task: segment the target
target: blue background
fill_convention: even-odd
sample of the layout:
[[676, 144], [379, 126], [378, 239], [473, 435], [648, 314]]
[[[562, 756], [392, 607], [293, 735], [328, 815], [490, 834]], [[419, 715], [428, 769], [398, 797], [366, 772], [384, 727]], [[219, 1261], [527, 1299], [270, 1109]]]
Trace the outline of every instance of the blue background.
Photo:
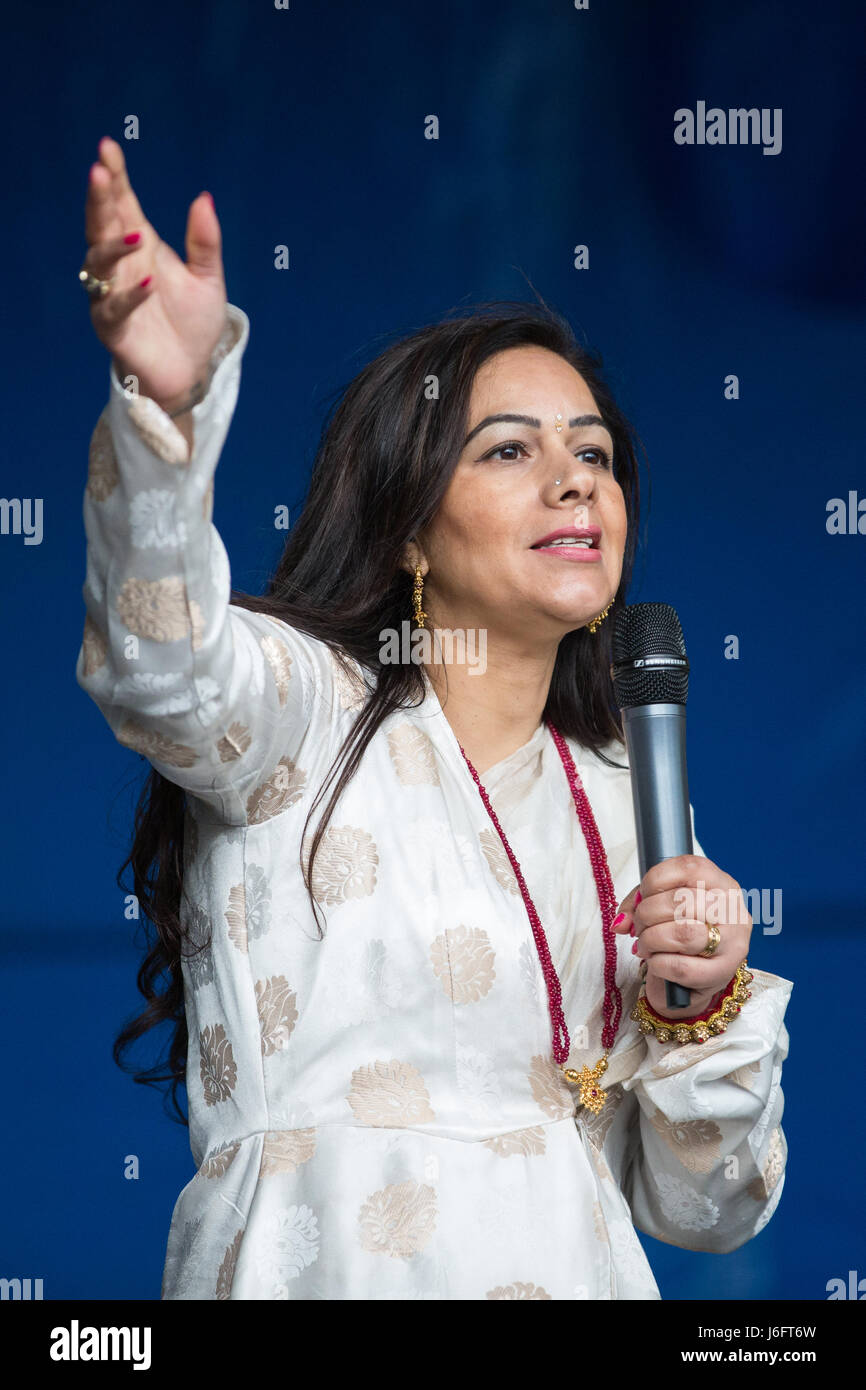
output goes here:
[[[122, 140], [127, 115], [140, 117], [140, 139], [123, 144], [133, 185], [151, 222], [182, 255], [188, 204], [209, 188], [222, 224], [228, 295], [252, 320], [238, 406], [217, 475], [214, 519], [230, 554], [234, 587], [260, 592], [281, 548], [273, 507], [299, 508], [327, 396], [379, 351], [384, 340], [481, 298], [530, 298], [529, 281], [603, 354], [611, 382], [651, 458], [652, 502], [630, 600], [667, 600], [679, 610], [693, 671], [688, 709], [690, 790], [703, 849], [744, 886], [783, 891], [782, 932], [754, 931], [750, 962], [793, 980], [783, 1126], [790, 1146], [785, 1191], [766, 1230], [736, 1253], [709, 1256], [643, 1241], [665, 1299], [825, 1299], [827, 1280], [866, 1270], [862, 1230], [862, 1084], [864, 668], [863, 581], [866, 535], [828, 535], [826, 502], [866, 486], [863, 463], [864, 275], [862, 8], [858, 3], [596, 3], [579, 12], [564, 0], [292, 5], [288, 12], [236, 0], [159, 4], [131, 10], [103, 3], [35, 8], [6, 21], [4, 267], [4, 496], [44, 498], [42, 545], [0, 535], [3, 591], [5, 822], [0, 943], [4, 1072], [0, 1276], [43, 1278], [45, 1298], [157, 1298], [172, 1204], [194, 1171], [186, 1131], [166, 1119], [159, 1092], [136, 1086], [111, 1061], [111, 1040], [138, 1002], [134, 978], [141, 950], [114, 879], [131, 841], [131, 814], [145, 764], [118, 745], [74, 677], [85, 612], [82, 506], [89, 437], [108, 394], [108, 356], [93, 335], [79, 284], [87, 171], [103, 133]], [[674, 110], [706, 105], [783, 108], [782, 153], [764, 156], [760, 146], [679, 146], [673, 142]], [[123, 1178], [124, 1155], [140, 1156], [140, 1180]], [[274, 270], [274, 246], [289, 245], [291, 269]], [[573, 268], [573, 246], [589, 245], [590, 269]], [[723, 398], [726, 374], [739, 376], [740, 400]], [[428, 114], [440, 117], [440, 139], [423, 138]], [[740, 637], [739, 660], [723, 658], [727, 635]]]

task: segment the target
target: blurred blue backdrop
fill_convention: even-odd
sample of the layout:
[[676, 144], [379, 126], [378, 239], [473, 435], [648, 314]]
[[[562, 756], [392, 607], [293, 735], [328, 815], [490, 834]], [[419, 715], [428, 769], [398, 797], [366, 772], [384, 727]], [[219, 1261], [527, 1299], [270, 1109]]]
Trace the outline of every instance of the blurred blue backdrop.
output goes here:
[[[6, 21], [4, 260], [6, 276], [4, 496], [44, 498], [42, 544], [2, 534], [6, 811], [1, 940], [5, 1121], [0, 1276], [43, 1277], [45, 1298], [157, 1298], [172, 1204], [194, 1171], [186, 1131], [166, 1119], [159, 1093], [133, 1084], [111, 1061], [113, 1035], [138, 1004], [134, 976], [141, 954], [114, 878], [130, 844], [132, 807], [146, 764], [119, 746], [74, 677], [85, 612], [82, 506], [89, 436], [108, 393], [108, 357], [93, 335], [79, 284], [86, 177], [103, 133], [123, 141], [126, 117], [140, 118], [140, 139], [123, 144], [133, 184], [148, 217], [181, 254], [189, 202], [209, 188], [222, 224], [228, 295], [252, 320], [237, 411], [217, 475], [214, 521], [228, 546], [234, 587], [259, 593], [282, 548], [272, 509], [300, 505], [327, 396], [379, 351], [381, 340], [481, 298], [531, 298], [531, 283], [603, 354], [609, 378], [651, 459], [651, 499], [631, 601], [663, 599], [678, 608], [693, 669], [689, 706], [689, 785], [703, 848], [746, 887], [783, 891], [782, 931], [754, 930], [750, 963], [793, 980], [783, 1123], [789, 1146], [786, 1189], [767, 1229], [736, 1253], [707, 1256], [644, 1240], [665, 1299], [825, 1299], [827, 1280], [864, 1267], [859, 1058], [861, 1015], [853, 985], [863, 977], [864, 535], [827, 534], [827, 501], [866, 489], [863, 461], [864, 275], [862, 5], [852, 3], [593, 3], [584, 11], [563, 0], [340, 4], [152, 3], [125, 16], [103, 1], [26, 9]], [[674, 111], [698, 105], [783, 110], [782, 149], [674, 143]], [[141, 1179], [123, 1178], [126, 1154], [140, 1155]], [[290, 270], [274, 270], [274, 246], [290, 246]], [[589, 269], [574, 269], [574, 246], [589, 246]], [[428, 114], [440, 118], [439, 140], [423, 138]], [[724, 398], [727, 375], [739, 378], [739, 400]], [[728, 635], [739, 637], [739, 659], [724, 659]]]

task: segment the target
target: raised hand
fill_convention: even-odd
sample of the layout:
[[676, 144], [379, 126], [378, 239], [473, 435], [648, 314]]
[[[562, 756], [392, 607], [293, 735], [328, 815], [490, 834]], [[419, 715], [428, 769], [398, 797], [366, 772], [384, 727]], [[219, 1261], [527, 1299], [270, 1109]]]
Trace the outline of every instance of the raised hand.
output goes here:
[[[196, 386], [206, 387], [208, 363], [225, 325], [226, 296], [219, 224], [209, 194], [200, 194], [190, 206], [186, 230], [186, 264], [147, 221], [129, 181], [122, 146], [107, 136], [98, 143], [99, 160], [90, 167], [86, 204], [85, 229], [88, 250], [82, 267], [103, 281], [114, 277], [108, 294], [90, 298], [91, 321], [99, 339], [113, 355], [118, 377], [136, 376], [139, 394], [149, 396], [168, 412], [186, 404]], [[140, 235], [135, 243], [124, 240], [136, 232]]]

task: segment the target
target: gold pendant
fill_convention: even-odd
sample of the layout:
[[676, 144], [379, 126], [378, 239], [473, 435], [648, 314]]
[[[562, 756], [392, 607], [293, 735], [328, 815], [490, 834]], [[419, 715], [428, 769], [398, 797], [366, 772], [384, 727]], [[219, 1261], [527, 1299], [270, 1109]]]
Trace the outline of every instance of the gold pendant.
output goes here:
[[595, 1114], [600, 1112], [606, 1101], [606, 1094], [600, 1084], [600, 1076], [607, 1068], [607, 1060], [604, 1056], [591, 1070], [585, 1066], [579, 1071], [572, 1069], [563, 1069], [565, 1077], [569, 1083], [580, 1087], [580, 1103]]

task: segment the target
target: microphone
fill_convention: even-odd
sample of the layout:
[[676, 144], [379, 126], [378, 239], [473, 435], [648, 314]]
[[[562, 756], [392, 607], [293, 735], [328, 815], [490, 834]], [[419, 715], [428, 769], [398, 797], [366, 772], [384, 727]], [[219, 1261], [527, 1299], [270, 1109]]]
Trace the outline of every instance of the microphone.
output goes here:
[[[629, 762], [641, 879], [649, 868], [667, 858], [693, 853], [686, 759], [686, 706], [689, 668], [681, 626], [675, 608], [663, 603], [638, 603], [620, 608], [613, 633], [611, 674], [617, 703], [620, 707]], [[687, 1008], [692, 991], [681, 985], [665, 980], [667, 1008]]]

